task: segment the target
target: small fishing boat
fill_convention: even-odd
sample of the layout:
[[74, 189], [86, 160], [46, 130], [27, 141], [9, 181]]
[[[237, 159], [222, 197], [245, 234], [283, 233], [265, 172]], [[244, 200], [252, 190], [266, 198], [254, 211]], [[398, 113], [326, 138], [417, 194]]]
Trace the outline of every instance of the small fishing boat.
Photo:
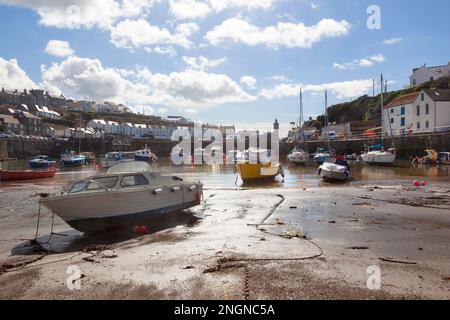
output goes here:
[[136, 161], [142, 161], [151, 163], [155, 163], [157, 160], [157, 156], [153, 153], [152, 153], [150, 149], [146, 148], [145, 149], [139, 150], [135, 152], [134, 159]]
[[52, 160], [47, 156], [43, 155], [39, 155], [39, 156], [34, 157], [29, 160], [29, 164], [32, 169], [45, 168], [51, 167], [55, 167], [56, 165], [56, 161]]
[[96, 162], [96, 157], [94, 153], [92, 152], [82, 152], [81, 155], [83, 155], [85, 158], [85, 164], [95, 164]]
[[420, 158], [418, 158], [418, 162], [421, 164], [427, 165], [431, 165], [440, 164], [441, 161], [440, 160], [438, 153], [433, 149], [428, 149], [424, 151], [428, 154], [424, 157]]
[[324, 162], [319, 168], [318, 171], [319, 177], [320, 175], [322, 179], [329, 181], [346, 181], [352, 178], [352, 176], [350, 168], [346, 165], [344, 163], [340, 164], [339, 162], [333, 163], [328, 162]]
[[69, 183], [63, 193], [42, 198], [42, 203], [72, 227], [84, 233], [93, 233], [103, 231], [115, 226], [128, 226], [140, 225], [147, 219], [163, 214], [180, 211], [200, 204], [203, 186], [201, 182], [185, 181], [178, 177], [162, 175], [145, 162], [125, 162], [112, 167], [104, 174], [97, 175]]
[[330, 153], [326, 152], [325, 151], [324, 149], [320, 148], [318, 148], [318, 150], [314, 156], [313, 159], [314, 162], [318, 164], [323, 164], [323, 163], [331, 160], [331, 158]]
[[66, 167], [80, 167], [84, 165], [85, 165], [86, 157], [80, 154], [76, 154], [73, 150], [71, 152], [61, 155], [61, 164]]
[[129, 162], [135, 161], [134, 160], [135, 152], [110, 152], [105, 155], [105, 157], [101, 159], [101, 166], [104, 168], [110, 168], [120, 163]]
[[308, 156], [304, 150], [295, 148], [287, 157], [288, 160], [295, 165], [304, 165], [306, 164], [308, 160]]
[[361, 156], [363, 161], [368, 164], [389, 165], [393, 164], [396, 158], [396, 149], [392, 148], [387, 151], [385, 151], [381, 145], [377, 145], [375, 146], [370, 146]]
[[441, 164], [450, 165], [450, 152], [441, 152], [438, 154], [440, 161]]
[[29, 180], [42, 179], [51, 178], [55, 176], [56, 170], [52, 169], [54, 170], [0, 170], [0, 181], [10, 181]]
[[284, 171], [280, 163], [272, 162], [270, 159], [270, 151], [261, 149], [253, 150], [251, 149], [237, 155], [237, 162], [235, 166], [236, 169], [239, 174], [244, 182], [244, 183], [253, 181], [264, 180], [273, 180], [276, 176], [280, 175], [284, 178]]

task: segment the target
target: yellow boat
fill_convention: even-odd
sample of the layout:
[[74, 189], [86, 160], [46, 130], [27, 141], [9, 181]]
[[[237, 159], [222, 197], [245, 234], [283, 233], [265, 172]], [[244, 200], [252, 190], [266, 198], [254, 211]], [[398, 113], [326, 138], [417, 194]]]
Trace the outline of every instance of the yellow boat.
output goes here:
[[[264, 163], [260, 163], [259, 160], [260, 158], [258, 157], [258, 161], [254, 161], [257, 163], [252, 163], [249, 160], [249, 154], [250, 153], [246, 152], [243, 159], [238, 160], [235, 166], [237, 171], [241, 177], [244, 182], [254, 181], [261, 180], [273, 180], [276, 176], [281, 175], [284, 177], [284, 173], [281, 164], [273, 162]], [[262, 150], [257, 150], [258, 155], [262, 152], [267, 152]]]

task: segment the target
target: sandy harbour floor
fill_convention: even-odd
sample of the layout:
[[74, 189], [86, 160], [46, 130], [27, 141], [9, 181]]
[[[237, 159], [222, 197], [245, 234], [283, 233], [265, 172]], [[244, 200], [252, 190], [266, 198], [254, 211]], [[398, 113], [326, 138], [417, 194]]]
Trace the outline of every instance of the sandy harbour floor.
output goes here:
[[[170, 215], [150, 226], [151, 234], [137, 236], [128, 229], [116, 234], [83, 237], [57, 217], [54, 230], [62, 235], [54, 235], [46, 245], [50, 230], [50, 213], [43, 208], [39, 241], [44, 249], [29, 245], [26, 240], [34, 237], [38, 203], [37, 192], [54, 192], [53, 187], [36, 185], [18, 185], [0, 189], [0, 299], [11, 299], [263, 299], [450, 299], [450, 183], [442, 180], [424, 188], [415, 188], [400, 184], [376, 186], [371, 185], [341, 186], [301, 189], [205, 190], [205, 202], [187, 212]], [[376, 290], [367, 289], [368, 266], [377, 266], [381, 272], [381, 288]], [[80, 290], [70, 290], [67, 285], [68, 266], [76, 266], [81, 274]]]

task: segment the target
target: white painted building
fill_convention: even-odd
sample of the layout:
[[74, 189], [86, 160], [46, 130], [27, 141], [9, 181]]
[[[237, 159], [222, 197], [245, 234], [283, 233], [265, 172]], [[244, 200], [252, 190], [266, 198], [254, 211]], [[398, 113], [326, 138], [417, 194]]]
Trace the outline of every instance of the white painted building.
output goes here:
[[45, 106], [41, 107], [40, 107], [37, 105], [35, 105], [38, 115], [43, 116], [41, 117], [48, 118], [58, 120], [62, 118], [62, 116], [57, 112], [52, 110]]
[[424, 65], [418, 68], [413, 69], [413, 73], [410, 77], [410, 86], [417, 86], [429, 81], [435, 80], [446, 76], [450, 76], [450, 62], [446, 65], [442, 66], [428, 67]]
[[445, 132], [450, 131], [450, 89], [427, 89], [420, 92], [410, 94], [402, 96], [394, 100], [385, 107], [383, 113], [383, 131], [386, 136], [397, 136], [426, 133], [439, 132]]

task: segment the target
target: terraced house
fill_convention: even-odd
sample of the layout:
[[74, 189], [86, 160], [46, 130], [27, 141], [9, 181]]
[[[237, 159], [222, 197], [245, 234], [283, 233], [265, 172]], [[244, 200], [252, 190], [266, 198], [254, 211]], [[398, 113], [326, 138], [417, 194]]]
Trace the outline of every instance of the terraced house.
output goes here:
[[450, 131], [450, 89], [426, 89], [419, 92], [413, 93], [399, 97], [384, 107], [383, 118], [383, 131], [386, 136], [392, 135], [399, 136], [417, 134], [446, 132]]

